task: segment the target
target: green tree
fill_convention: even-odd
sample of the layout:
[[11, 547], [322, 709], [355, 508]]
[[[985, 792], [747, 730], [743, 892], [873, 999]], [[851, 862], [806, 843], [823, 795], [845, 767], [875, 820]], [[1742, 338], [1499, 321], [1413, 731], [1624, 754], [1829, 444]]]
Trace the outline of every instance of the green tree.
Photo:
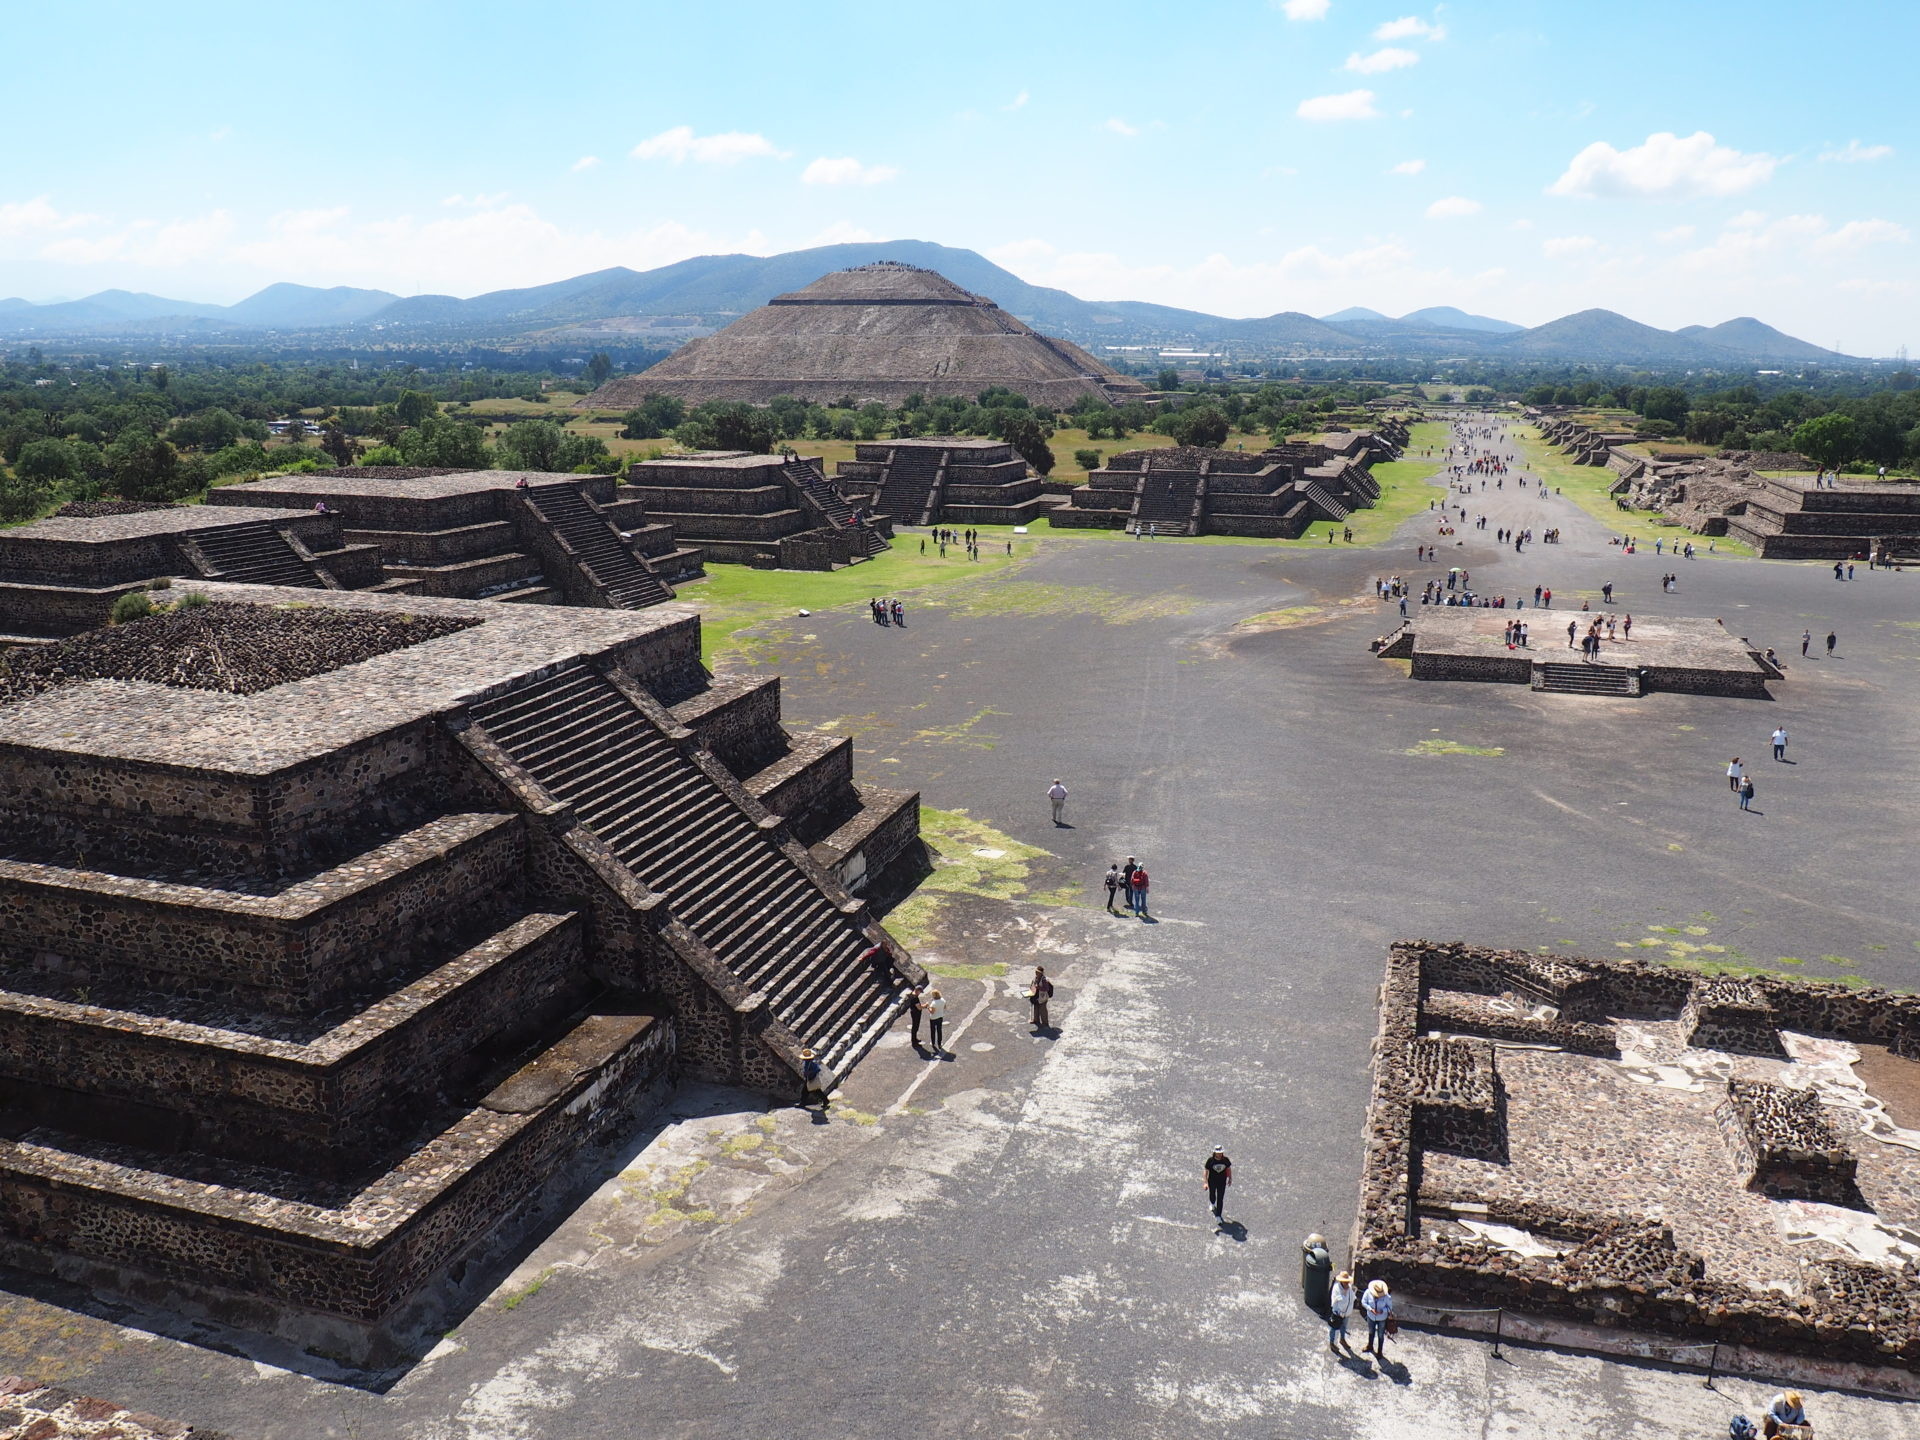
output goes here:
[[686, 418], [686, 406], [675, 397], [657, 393], [650, 393], [642, 397], [639, 405], [624, 414], [621, 435], [625, 439], [642, 440], [659, 438], [668, 434]]
[[763, 454], [771, 452], [776, 439], [774, 421], [766, 412], [742, 402], [711, 402], [694, 408], [672, 434], [682, 445], [695, 449], [740, 450]]
[[14, 466], [17, 479], [27, 485], [42, 488], [77, 478], [79, 473], [74, 452], [68, 442], [51, 439], [31, 441], [22, 448]]
[[1085, 471], [1090, 473], [1100, 468], [1102, 461], [1102, 452], [1094, 448], [1076, 449], [1073, 453], [1075, 464]]
[[1648, 389], [1640, 399], [1639, 412], [1646, 420], [1670, 422], [1677, 427], [1685, 424], [1689, 411], [1689, 403], [1686, 393], [1677, 387], [1664, 386]]
[[337, 467], [350, 467], [354, 463], [358, 446], [337, 418], [327, 422], [321, 434], [321, 447]]
[[604, 352], [596, 352], [589, 359], [584, 372], [596, 388], [604, 384], [613, 373], [613, 364], [609, 356]]
[[237, 441], [243, 434], [243, 423], [228, 410], [220, 407], [210, 407], [176, 421], [171, 432], [175, 442], [210, 451], [218, 450]]
[[366, 464], [395, 463], [411, 466], [468, 469], [489, 468], [490, 460], [484, 429], [477, 425], [436, 415], [430, 417], [417, 427], [404, 431], [392, 446], [392, 452], [399, 455], [399, 461], [375, 461], [371, 453], [362, 458]]
[[1010, 415], [1003, 431], [1003, 437], [1028, 463], [1041, 476], [1049, 475], [1057, 462], [1047, 441], [1049, 433], [1048, 427], [1029, 415], [1015, 413]]
[[117, 493], [129, 500], [176, 500], [194, 489], [191, 475], [183, 475], [177, 453], [172, 445], [138, 427], [128, 427], [106, 450], [106, 460], [112, 484]]
[[597, 438], [571, 434], [556, 422], [548, 420], [529, 420], [515, 423], [504, 432], [496, 447], [496, 454], [502, 468], [555, 473], [568, 472], [609, 459], [605, 444]]
[[1824, 470], [1835, 470], [1858, 455], [1857, 425], [1851, 417], [1836, 413], [1831, 413], [1808, 420], [1793, 431], [1790, 442], [1796, 451], [1806, 456]]
[[1229, 420], [1219, 409], [1209, 406], [1203, 406], [1185, 413], [1187, 417], [1186, 434], [1183, 439], [1183, 443], [1210, 448], [1217, 448], [1223, 445], [1229, 433]]
[[1155, 383], [1155, 389], [1164, 392], [1176, 391], [1180, 389], [1180, 378], [1177, 370], [1169, 367], [1161, 369], [1158, 373]]
[[439, 406], [431, 394], [417, 390], [403, 390], [394, 404], [394, 418], [401, 424], [407, 426], [418, 426], [439, 413]]

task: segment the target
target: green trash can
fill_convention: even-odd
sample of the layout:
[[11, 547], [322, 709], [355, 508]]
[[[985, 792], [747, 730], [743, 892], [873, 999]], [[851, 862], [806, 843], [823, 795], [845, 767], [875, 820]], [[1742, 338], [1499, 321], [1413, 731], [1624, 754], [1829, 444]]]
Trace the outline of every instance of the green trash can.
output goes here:
[[1301, 1282], [1305, 1304], [1317, 1313], [1324, 1314], [1329, 1307], [1332, 1275], [1331, 1259], [1324, 1237], [1313, 1233], [1302, 1243]]

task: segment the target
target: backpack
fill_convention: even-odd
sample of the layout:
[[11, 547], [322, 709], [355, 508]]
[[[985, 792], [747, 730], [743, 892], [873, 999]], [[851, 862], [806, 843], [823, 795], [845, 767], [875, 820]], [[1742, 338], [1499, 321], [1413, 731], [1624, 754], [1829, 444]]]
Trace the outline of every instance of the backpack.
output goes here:
[[1755, 1440], [1759, 1432], [1751, 1421], [1742, 1414], [1735, 1414], [1729, 1424], [1729, 1440]]

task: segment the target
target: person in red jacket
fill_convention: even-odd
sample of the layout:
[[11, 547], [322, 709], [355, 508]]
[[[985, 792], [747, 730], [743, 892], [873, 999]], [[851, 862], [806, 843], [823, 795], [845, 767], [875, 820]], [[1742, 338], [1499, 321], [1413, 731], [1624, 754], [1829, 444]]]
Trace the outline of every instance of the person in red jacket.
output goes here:
[[1135, 913], [1143, 917], [1147, 917], [1149, 898], [1149, 874], [1142, 866], [1135, 866], [1129, 877], [1129, 892]]

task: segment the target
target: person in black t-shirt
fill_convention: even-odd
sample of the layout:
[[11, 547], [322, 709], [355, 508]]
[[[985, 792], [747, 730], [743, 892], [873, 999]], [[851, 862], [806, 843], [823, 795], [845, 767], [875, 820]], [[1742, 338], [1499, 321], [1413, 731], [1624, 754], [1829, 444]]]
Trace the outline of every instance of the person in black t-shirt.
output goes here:
[[1231, 1182], [1231, 1160], [1220, 1147], [1216, 1147], [1204, 1163], [1205, 1182], [1210, 1206], [1217, 1219], [1224, 1220], [1224, 1202], [1227, 1189]]

